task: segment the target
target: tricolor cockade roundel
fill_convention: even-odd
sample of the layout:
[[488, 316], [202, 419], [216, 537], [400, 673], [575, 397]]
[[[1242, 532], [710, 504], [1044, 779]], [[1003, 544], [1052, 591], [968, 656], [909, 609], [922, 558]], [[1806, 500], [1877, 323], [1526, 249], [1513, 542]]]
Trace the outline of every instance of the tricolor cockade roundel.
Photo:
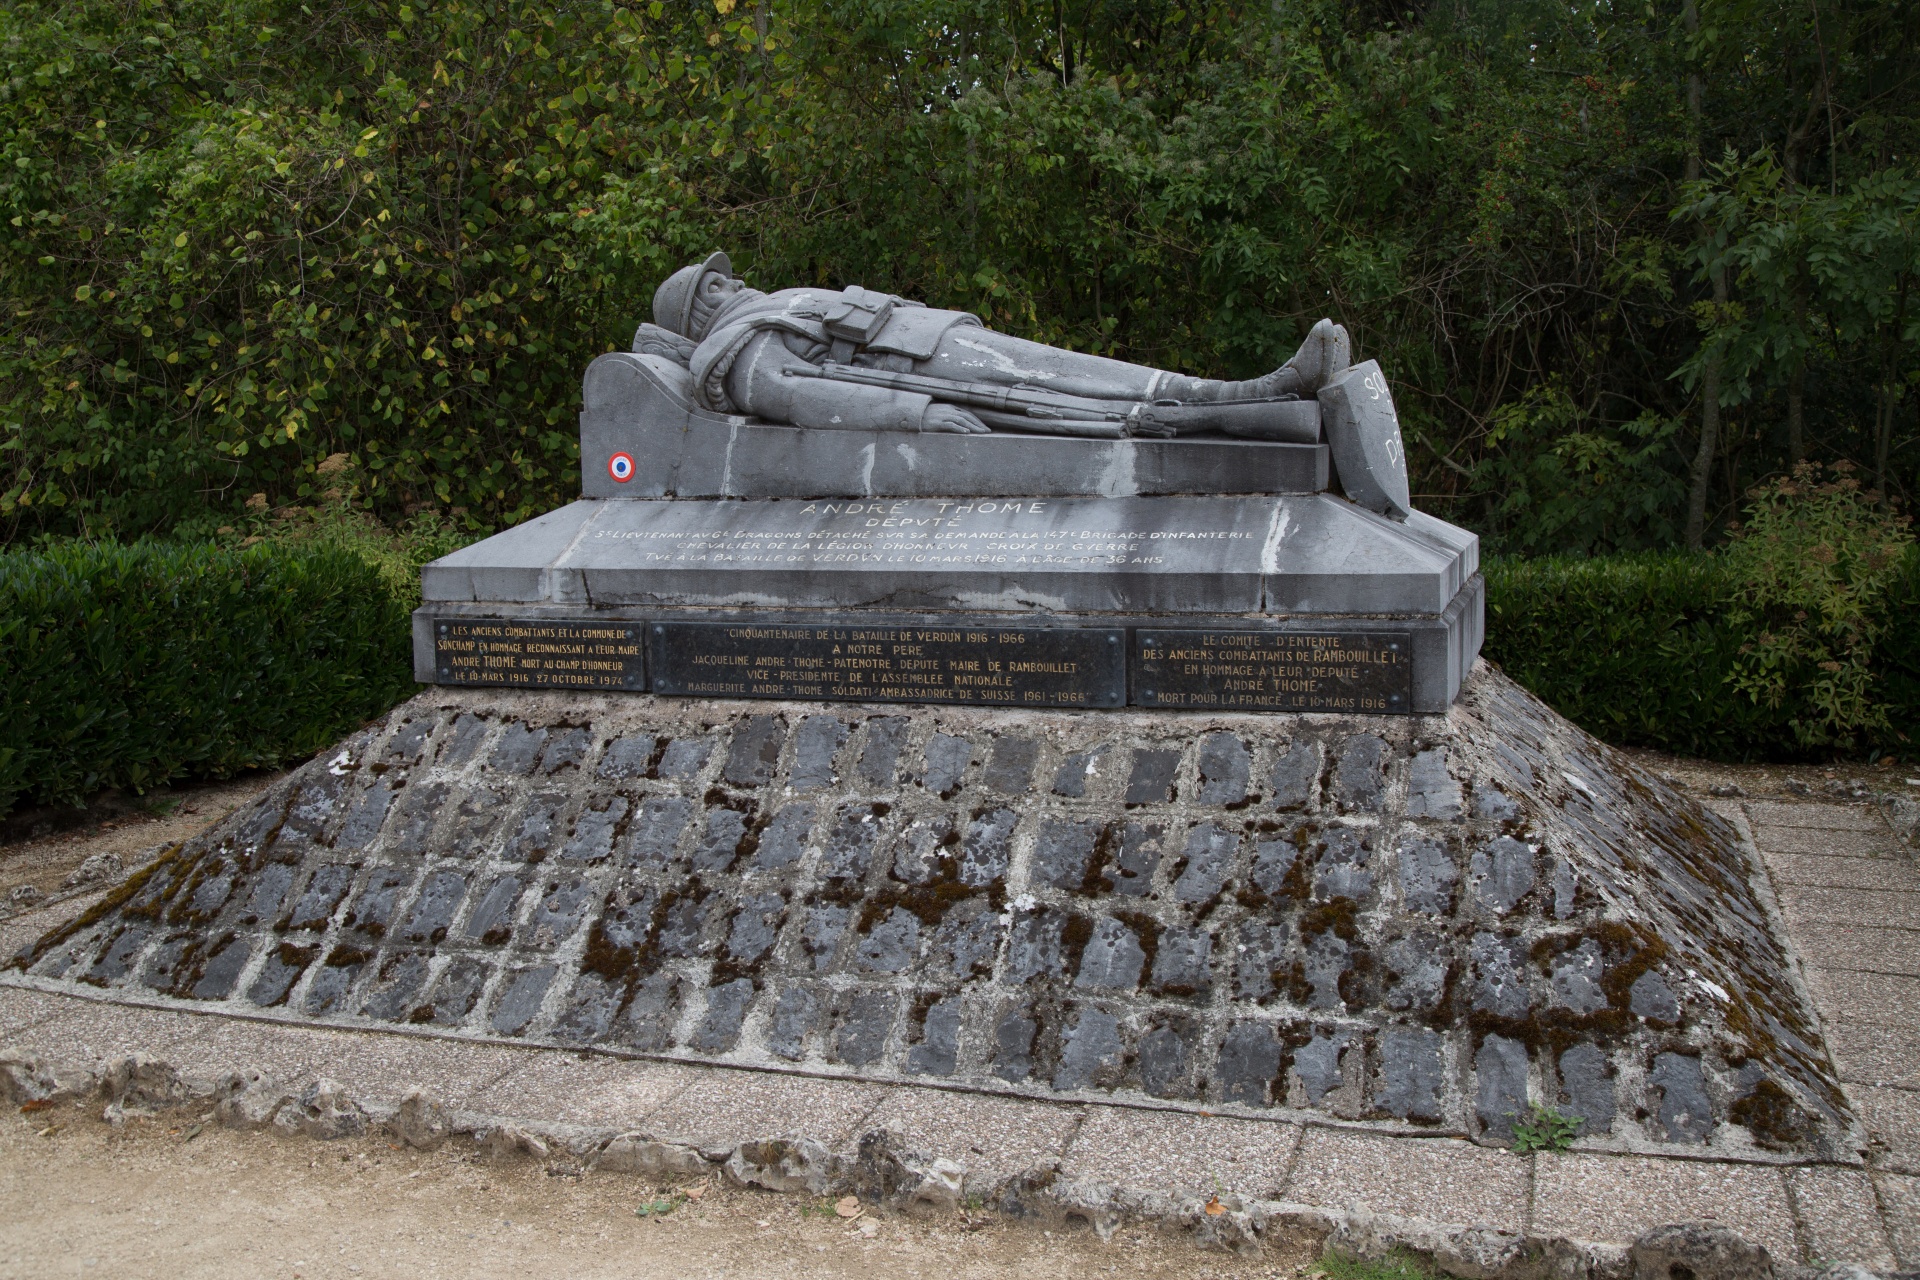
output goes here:
[[625, 452], [617, 452], [610, 457], [608, 464], [609, 473], [614, 481], [621, 483], [627, 483], [633, 476], [635, 464], [631, 456]]

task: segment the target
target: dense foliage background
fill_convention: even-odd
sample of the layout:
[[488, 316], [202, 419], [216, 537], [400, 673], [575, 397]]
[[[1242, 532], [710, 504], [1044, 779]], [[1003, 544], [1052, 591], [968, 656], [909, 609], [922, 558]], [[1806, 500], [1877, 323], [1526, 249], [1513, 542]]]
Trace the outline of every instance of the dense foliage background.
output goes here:
[[343, 452], [365, 471], [364, 500], [389, 522], [424, 511], [477, 532], [547, 509], [575, 492], [577, 385], [590, 356], [622, 343], [671, 267], [722, 244], [754, 284], [857, 282], [968, 309], [1023, 335], [1186, 370], [1246, 375], [1278, 364], [1317, 315], [1340, 317], [1395, 378], [1423, 505], [1478, 530], [1498, 552], [1580, 554], [1667, 547], [1720, 534], [1750, 486], [1803, 457], [1854, 462], [1869, 486], [1910, 495], [1920, 466], [1920, 300], [1910, 298], [1920, 265], [1920, 7], [1901, 0], [1686, 0], [1568, 5], [1529, 0], [1051, 0], [581, 0], [26, 0], [0, 8], [0, 539], [211, 534], [255, 508], [300, 505], [326, 488], [321, 461]]

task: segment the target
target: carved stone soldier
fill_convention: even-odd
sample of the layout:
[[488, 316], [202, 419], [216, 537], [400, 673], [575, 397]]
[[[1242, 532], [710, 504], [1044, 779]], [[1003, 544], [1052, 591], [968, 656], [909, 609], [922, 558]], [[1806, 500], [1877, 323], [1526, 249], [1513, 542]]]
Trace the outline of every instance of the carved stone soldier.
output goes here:
[[681, 268], [660, 285], [653, 298], [654, 325], [642, 325], [635, 350], [671, 356], [688, 365], [700, 407], [806, 428], [984, 433], [994, 428], [1091, 435], [1180, 435], [1213, 430], [1256, 438], [1288, 438], [1274, 429], [1288, 402], [1311, 396], [1349, 367], [1350, 343], [1344, 327], [1319, 320], [1296, 355], [1272, 373], [1247, 381], [1204, 379], [1040, 344], [986, 329], [976, 317], [862, 289], [788, 289], [769, 294], [746, 287], [733, 273], [726, 253], [714, 253], [701, 263]]

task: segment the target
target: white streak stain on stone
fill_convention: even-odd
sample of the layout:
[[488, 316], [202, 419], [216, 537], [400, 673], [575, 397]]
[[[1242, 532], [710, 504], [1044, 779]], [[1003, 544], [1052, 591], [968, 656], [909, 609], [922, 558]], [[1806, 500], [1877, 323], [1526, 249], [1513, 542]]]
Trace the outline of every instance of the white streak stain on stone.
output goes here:
[[870, 442], [863, 447], [861, 454], [863, 467], [861, 479], [862, 492], [863, 496], [871, 496], [873, 492], [872, 480], [877, 454], [877, 443]]
[[[1000, 372], [1017, 376], [1024, 380], [1042, 382], [1055, 379], [1060, 375], [1046, 370], [1022, 368], [1004, 353], [994, 350], [991, 346], [979, 343], [954, 335], [952, 339], [957, 345], [982, 354], [988, 358], [983, 364]], [[982, 362], [966, 361], [961, 363], [968, 367], [982, 367]]]
[[1097, 491], [1104, 497], [1124, 497], [1138, 495], [1139, 487], [1136, 472], [1136, 448], [1132, 441], [1113, 442], [1107, 452], [1106, 465], [1096, 480]]
[[1010, 587], [996, 592], [956, 592], [953, 598], [956, 606], [966, 608], [995, 609], [1041, 609], [1065, 612], [1069, 607], [1064, 597], [1044, 595], [1025, 591], [1017, 587]]
[[719, 488], [722, 495], [733, 497], [731, 469], [732, 458], [740, 427], [736, 423], [729, 426], [726, 447], [721, 472], [721, 482]]
[[1291, 523], [1288, 506], [1283, 502], [1276, 504], [1261, 552], [1261, 572], [1269, 575], [1278, 573], [1280, 549]]
[[905, 443], [899, 443], [895, 445], [895, 450], [903, 460], [909, 472], [915, 471], [918, 459], [916, 451], [909, 445]]

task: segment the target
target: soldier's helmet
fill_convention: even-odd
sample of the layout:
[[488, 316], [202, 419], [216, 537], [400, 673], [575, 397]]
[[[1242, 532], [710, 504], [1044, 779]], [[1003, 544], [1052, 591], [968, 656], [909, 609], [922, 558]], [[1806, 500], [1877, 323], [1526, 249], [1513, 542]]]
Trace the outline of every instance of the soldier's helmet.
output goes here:
[[681, 268], [668, 277], [656, 290], [652, 305], [654, 322], [663, 328], [696, 340], [701, 336], [692, 332], [694, 317], [694, 301], [699, 284], [710, 271], [732, 278], [733, 274], [729, 258], [725, 252], [715, 252], [700, 263]]

